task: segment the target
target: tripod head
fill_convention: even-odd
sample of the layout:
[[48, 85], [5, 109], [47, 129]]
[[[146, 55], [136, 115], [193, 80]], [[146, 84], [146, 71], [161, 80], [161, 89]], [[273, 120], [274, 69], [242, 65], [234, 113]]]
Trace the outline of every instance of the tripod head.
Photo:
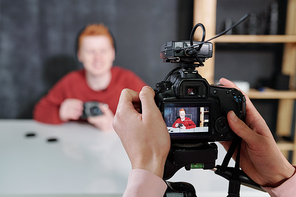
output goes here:
[[215, 161], [217, 158], [218, 148], [217, 150], [217, 145], [214, 143], [208, 144], [210, 143], [198, 143], [200, 144], [195, 144], [183, 146], [178, 144], [172, 145], [170, 152], [166, 161], [164, 174], [163, 179], [166, 180], [172, 177], [177, 171], [183, 167], [187, 170], [200, 168], [205, 169], [213, 169], [215, 166]]

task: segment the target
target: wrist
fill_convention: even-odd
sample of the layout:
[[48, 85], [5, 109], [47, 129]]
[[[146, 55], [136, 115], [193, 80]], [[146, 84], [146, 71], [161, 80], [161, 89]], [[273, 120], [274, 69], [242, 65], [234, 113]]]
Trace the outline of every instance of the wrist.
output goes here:
[[61, 116], [59, 117], [62, 122], [66, 122], [67, 120]]
[[158, 158], [154, 158], [156, 159], [151, 159], [148, 161], [147, 162], [143, 160], [142, 161], [134, 162], [133, 163], [135, 164], [132, 164], [132, 169], [142, 169], [150, 172], [160, 177], [161, 178], [163, 178], [164, 168], [166, 159], [163, 160]]
[[59, 117], [62, 122], [66, 122], [70, 120], [64, 117], [65, 116], [60, 115]]
[[279, 186], [289, 179], [294, 175], [296, 171], [295, 167], [290, 164], [288, 165], [279, 172], [278, 175], [274, 176], [274, 179], [268, 183], [263, 186], [267, 187], [277, 187]]
[[285, 182], [285, 181], [289, 179], [294, 175], [296, 171], [295, 167], [290, 164], [288, 167], [288, 169], [285, 173], [283, 172], [282, 178], [277, 185], [278, 186]]

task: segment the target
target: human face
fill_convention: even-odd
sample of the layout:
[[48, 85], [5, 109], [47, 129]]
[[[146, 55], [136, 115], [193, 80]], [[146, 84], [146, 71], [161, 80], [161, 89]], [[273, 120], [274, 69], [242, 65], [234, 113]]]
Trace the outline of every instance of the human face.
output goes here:
[[185, 111], [180, 111], [179, 114], [180, 118], [183, 119], [185, 118]]
[[115, 51], [108, 37], [104, 36], [85, 36], [82, 41], [80, 48], [77, 55], [79, 60], [83, 65], [87, 73], [93, 76], [98, 77], [105, 75], [109, 73], [114, 61], [115, 57]]

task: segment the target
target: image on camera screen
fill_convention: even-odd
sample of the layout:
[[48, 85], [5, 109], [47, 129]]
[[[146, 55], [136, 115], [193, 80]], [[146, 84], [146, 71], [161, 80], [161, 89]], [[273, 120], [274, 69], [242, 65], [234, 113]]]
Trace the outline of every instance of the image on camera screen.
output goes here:
[[205, 103], [204, 104], [196, 103], [164, 103], [164, 119], [169, 132], [170, 133], [205, 133], [209, 132], [209, 128], [210, 122], [209, 124], [210, 116], [210, 105]]

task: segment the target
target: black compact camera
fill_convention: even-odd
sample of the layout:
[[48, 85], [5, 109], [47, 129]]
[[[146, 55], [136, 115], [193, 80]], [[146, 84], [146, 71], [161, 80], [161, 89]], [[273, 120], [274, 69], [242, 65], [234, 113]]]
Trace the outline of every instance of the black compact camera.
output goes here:
[[179, 125], [178, 123], [178, 126], [176, 127], [181, 128], [184, 126], [181, 122]]
[[94, 116], [99, 116], [103, 114], [104, 113], [100, 110], [99, 106], [99, 102], [93, 101], [89, 101], [91, 102], [85, 102], [83, 105], [83, 113], [81, 117], [83, 119], [87, 119], [87, 117]]
[[[180, 168], [184, 167], [188, 170], [195, 168], [211, 169], [215, 168], [215, 161], [217, 158], [217, 145], [212, 142], [219, 141], [234, 141], [238, 136], [230, 129], [227, 119], [227, 113], [232, 110], [240, 119], [244, 120], [245, 114], [245, 97], [239, 90], [232, 88], [226, 88], [221, 86], [211, 85], [198, 73], [197, 68], [203, 66], [203, 62], [207, 59], [212, 57], [213, 49], [212, 43], [204, 40], [205, 34], [201, 41], [193, 41], [191, 32], [190, 41], [172, 41], [168, 42], [162, 46], [160, 55], [164, 62], [178, 63], [179, 67], [175, 68], [166, 76], [164, 80], [156, 84], [155, 93], [155, 101], [162, 114], [171, 138], [171, 149], [166, 161], [164, 176], [165, 180], [173, 176]], [[182, 128], [176, 125], [183, 124]]]

